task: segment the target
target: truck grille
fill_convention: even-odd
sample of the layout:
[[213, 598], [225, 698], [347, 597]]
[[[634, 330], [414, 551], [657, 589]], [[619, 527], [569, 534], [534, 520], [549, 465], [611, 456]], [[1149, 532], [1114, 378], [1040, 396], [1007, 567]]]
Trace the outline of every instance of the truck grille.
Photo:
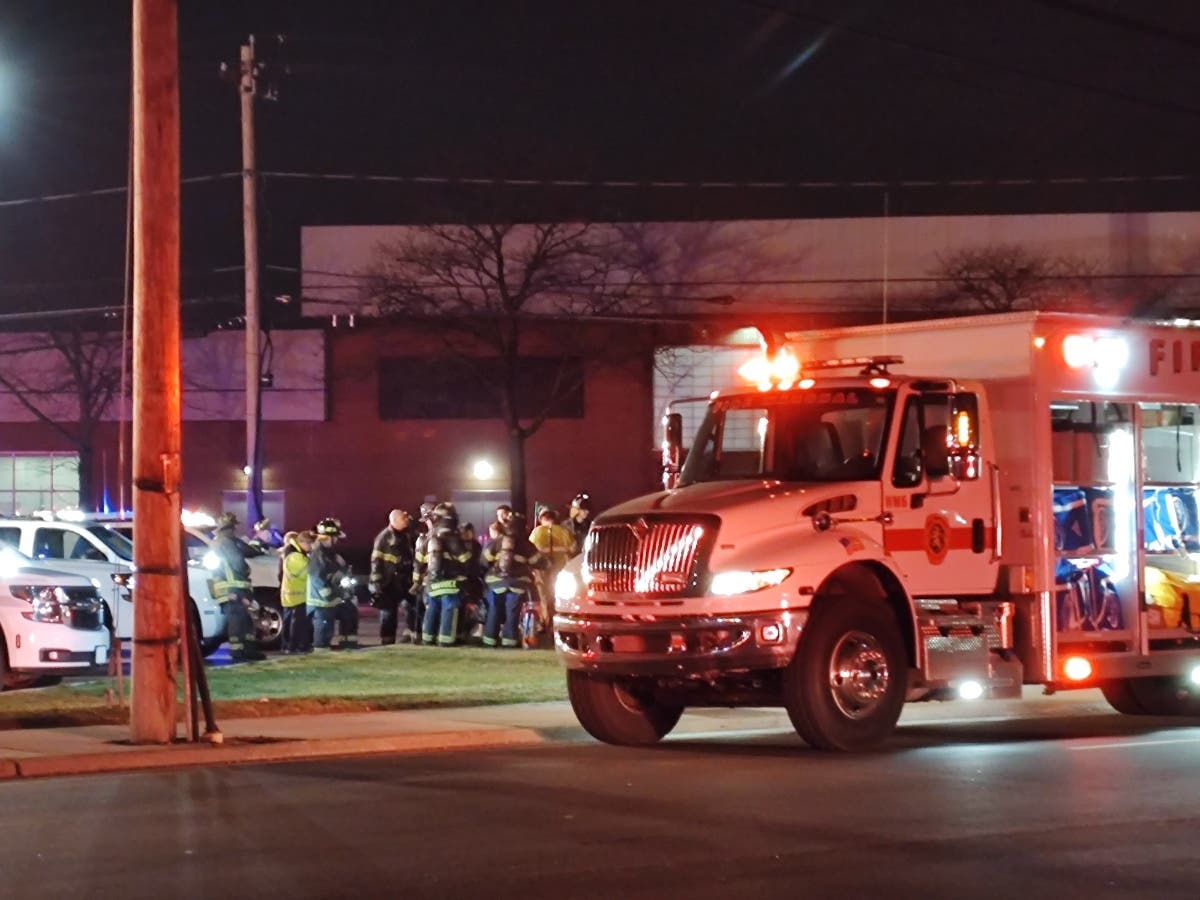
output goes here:
[[704, 565], [716, 535], [718, 521], [715, 517], [634, 516], [600, 520], [591, 528], [585, 547], [584, 577], [591, 591], [602, 593], [628, 593], [652, 596], [685, 596], [699, 594]]

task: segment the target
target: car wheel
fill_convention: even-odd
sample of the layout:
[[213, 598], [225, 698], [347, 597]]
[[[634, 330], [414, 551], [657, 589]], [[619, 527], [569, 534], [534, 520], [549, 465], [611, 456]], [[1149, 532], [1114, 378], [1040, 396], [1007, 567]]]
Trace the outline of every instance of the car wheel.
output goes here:
[[0, 690], [14, 690], [30, 688], [38, 685], [39, 677], [35, 675], [20, 675], [10, 672], [9, 665], [6, 638], [0, 631]]
[[905, 699], [907, 679], [907, 660], [899, 627], [890, 609], [882, 601], [882, 589], [875, 583], [879, 597], [845, 593], [828, 596], [815, 609], [804, 628], [795, 656], [784, 673], [784, 703], [796, 732], [814, 749], [855, 752], [875, 749], [893, 732]]
[[650, 683], [634, 678], [619, 678], [571, 670], [567, 672], [568, 695], [577, 719], [587, 732], [598, 740], [612, 744], [630, 746], [644, 746], [656, 743], [673, 729], [683, 712], [683, 707], [664, 704], [654, 699]]
[[207, 657], [214, 653], [225, 641], [227, 636], [222, 632], [208, 638], [203, 637], [201, 619], [198, 607], [193, 599], [191, 609], [193, 624], [199, 643], [202, 656]]
[[257, 612], [254, 618], [254, 629], [256, 644], [263, 649], [276, 649], [280, 646], [283, 628], [283, 622], [282, 611], [278, 606], [259, 604]]

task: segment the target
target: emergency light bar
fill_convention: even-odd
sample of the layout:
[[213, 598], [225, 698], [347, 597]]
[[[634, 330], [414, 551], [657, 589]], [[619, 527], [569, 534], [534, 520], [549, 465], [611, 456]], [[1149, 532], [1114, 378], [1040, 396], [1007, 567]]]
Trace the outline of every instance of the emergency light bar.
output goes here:
[[887, 366], [904, 364], [903, 357], [894, 355], [884, 356], [873, 356], [855, 357], [802, 362], [801, 367], [802, 371], [807, 372], [822, 370], [845, 368], [861, 368], [861, 375], [887, 375]]

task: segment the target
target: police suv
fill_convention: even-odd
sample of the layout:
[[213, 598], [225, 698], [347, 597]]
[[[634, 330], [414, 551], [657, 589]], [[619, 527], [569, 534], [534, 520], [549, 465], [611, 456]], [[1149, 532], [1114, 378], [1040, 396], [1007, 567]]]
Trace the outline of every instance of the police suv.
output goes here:
[[[134, 618], [130, 580], [133, 570], [133, 547], [128, 538], [84, 513], [64, 511], [57, 514], [41, 513], [29, 518], [17, 517], [0, 518], [0, 539], [42, 564], [82, 576], [99, 592], [110, 613], [115, 636], [123, 640], [131, 638]], [[189, 564], [187, 570], [190, 601], [199, 629], [204, 654], [214, 652], [224, 639], [226, 627], [224, 612], [211, 595], [208, 572], [199, 565]]]
[[33, 561], [8, 545], [0, 544], [0, 683], [5, 690], [53, 684], [64, 675], [102, 674], [106, 669], [110, 645], [110, 632], [105, 626], [104, 605], [91, 581], [83, 576], [37, 567]]

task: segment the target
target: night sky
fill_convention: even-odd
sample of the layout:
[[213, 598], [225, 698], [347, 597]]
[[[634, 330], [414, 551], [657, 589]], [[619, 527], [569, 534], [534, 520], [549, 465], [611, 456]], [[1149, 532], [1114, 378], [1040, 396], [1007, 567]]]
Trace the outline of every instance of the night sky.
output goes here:
[[[237, 96], [217, 72], [253, 31], [262, 57], [276, 64], [279, 100], [259, 105], [259, 167], [268, 172], [639, 182], [636, 186], [373, 184], [265, 177], [262, 200], [266, 295], [295, 291], [299, 225], [496, 218], [531, 220], [556, 217], [676, 219], [879, 214], [885, 190], [893, 214], [1200, 208], [1200, 3], [1099, 0], [623, 0], [555, 2], [229, 3], [186, 0], [179, 11], [184, 176], [230, 173], [241, 167]], [[122, 185], [127, 167], [129, 64], [128, 3], [7, 0], [0, 8], [0, 201]], [[120, 303], [125, 200], [116, 196], [0, 207], [0, 310]], [[184, 188], [185, 297], [236, 296], [240, 292], [241, 234], [238, 180], [233, 178]], [[720, 187], [651, 187], [648, 181], [736, 183]], [[790, 188], [747, 186], [745, 182], [789, 182]]]

